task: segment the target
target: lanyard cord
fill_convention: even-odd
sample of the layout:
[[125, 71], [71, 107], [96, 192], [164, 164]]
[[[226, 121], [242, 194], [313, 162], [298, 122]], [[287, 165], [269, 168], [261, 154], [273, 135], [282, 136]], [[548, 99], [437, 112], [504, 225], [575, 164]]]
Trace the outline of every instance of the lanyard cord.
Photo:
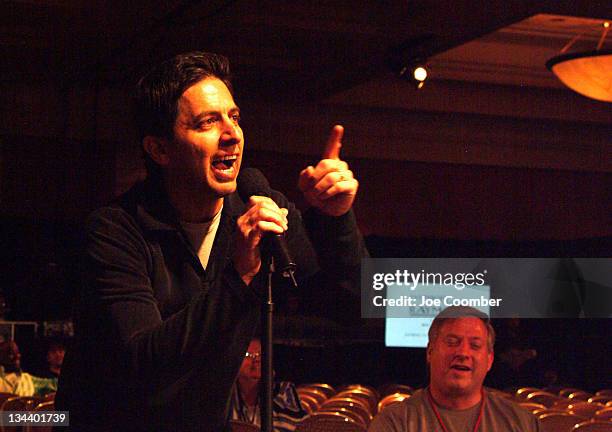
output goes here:
[[[448, 431], [437, 409], [429, 388], [427, 388], [427, 393], [428, 399], [436, 417], [441, 427], [444, 432], [448, 432]], [[477, 431], [481, 423], [484, 411], [485, 401], [485, 395], [483, 390], [481, 390], [481, 400], [479, 413], [478, 417], [474, 426], [473, 432]]]

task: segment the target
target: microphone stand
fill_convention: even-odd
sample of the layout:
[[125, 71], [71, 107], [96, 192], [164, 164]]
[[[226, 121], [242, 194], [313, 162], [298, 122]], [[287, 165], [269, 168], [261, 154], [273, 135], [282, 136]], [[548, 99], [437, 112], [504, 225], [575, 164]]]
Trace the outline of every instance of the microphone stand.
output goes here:
[[[274, 305], [272, 294], [272, 281], [275, 270], [275, 261], [274, 256], [271, 256], [268, 268], [267, 298], [262, 303], [262, 377], [262, 383], [260, 397], [262, 402], [261, 409], [261, 432], [273, 432], [273, 324]], [[295, 263], [290, 259], [282, 264], [283, 268], [281, 269], [283, 277], [290, 279], [294, 287], [298, 286], [294, 275]]]
[[273, 418], [272, 414], [273, 392], [273, 319], [274, 305], [272, 295], [272, 278], [274, 271], [274, 258], [271, 258], [268, 271], [267, 298], [262, 301], [262, 361], [261, 365], [262, 369], [262, 384], [260, 397], [262, 401], [261, 422], [261, 432], [273, 432]]

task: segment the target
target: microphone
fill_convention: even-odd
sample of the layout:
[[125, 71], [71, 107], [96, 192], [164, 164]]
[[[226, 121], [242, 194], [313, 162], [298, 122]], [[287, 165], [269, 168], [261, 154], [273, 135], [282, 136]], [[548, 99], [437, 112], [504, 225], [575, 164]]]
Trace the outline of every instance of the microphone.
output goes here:
[[[267, 233], [264, 237], [264, 243], [268, 244], [271, 250], [274, 261], [274, 265], [281, 273], [285, 278], [290, 278], [294, 286], [297, 287], [297, 283], [294, 276], [296, 265], [291, 256], [284, 234]], [[252, 168], [244, 168], [240, 173], [237, 180], [237, 185], [238, 193], [242, 200], [246, 202], [252, 195], [268, 197], [271, 197], [271, 189], [269, 183], [265, 177], [258, 169]]]

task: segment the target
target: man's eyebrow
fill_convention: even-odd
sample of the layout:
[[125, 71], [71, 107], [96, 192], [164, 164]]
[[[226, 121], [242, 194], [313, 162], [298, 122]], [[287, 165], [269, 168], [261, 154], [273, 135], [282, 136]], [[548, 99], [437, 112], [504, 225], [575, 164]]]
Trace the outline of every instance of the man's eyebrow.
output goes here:
[[[449, 338], [454, 338], [461, 339], [465, 338], [465, 336], [458, 335], [453, 333], [449, 333], [444, 337]], [[471, 340], [483, 340], [485, 339], [481, 336], [467, 336], [468, 339]]]
[[206, 117], [212, 115], [219, 114], [219, 111], [211, 110], [207, 111], [204, 111], [192, 117], [192, 121], [195, 125], [201, 121]]
[[[207, 110], [209, 111], [204, 111], [196, 115], [192, 118], [192, 122], [193, 124], [197, 124], [201, 121], [206, 117], [212, 115], [218, 115], [222, 112], [218, 110]], [[240, 112], [240, 108], [238, 106], [234, 106], [228, 110], [228, 113], [231, 113]]]

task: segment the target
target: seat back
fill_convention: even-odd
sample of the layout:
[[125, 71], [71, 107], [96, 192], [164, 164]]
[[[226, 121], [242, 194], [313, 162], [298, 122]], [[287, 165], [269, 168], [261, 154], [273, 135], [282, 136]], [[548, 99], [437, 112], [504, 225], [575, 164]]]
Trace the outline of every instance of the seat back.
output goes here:
[[560, 390], [558, 394], [562, 397], [567, 397], [572, 393], [573, 393], [577, 391], [581, 391], [580, 389], [574, 388], [564, 388]]
[[612, 422], [606, 421], [586, 421], [579, 424], [574, 428], [572, 432], [612, 432]]
[[532, 387], [523, 387], [516, 390], [515, 396], [519, 399], [526, 399], [529, 394], [537, 391], [541, 391], [541, 389], [540, 388]]
[[570, 413], [587, 418], [590, 418], [594, 416], [596, 412], [604, 408], [604, 405], [596, 403], [581, 402], [577, 402], [572, 404], [567, 407]]
[[567, 398], [572, 400], [573, 401], [587, 401], [590, 397], [594, 396], [590, 393], [588, 393], [584, 391], [577, 391], [570, 393], [567, 397]]
[[[0, 411], [31, 411], [42, 402], [42, 399], [35, 397], [22, 397], [16, 396], [7, 399], [3, 402], [0, 408]], [[23, 427], [2, 426], [2, 432], [19, 432], [23, 431]]]
[[528, 402], [519, 402], [518, 405], [530, 412], [532, 413], [535, 411], [539, 409], [543, 409], [547, 408], [547, 407], [541, 404], [534, 403]]
[[318, 390], [326, 395], [327, 399], [337, 393], [333, 386], [330, 385], [325, 383], [310, 383], [308, 384], [303, 384], [298, 387], [298, 389], [304, 388], [305, 389], [314, 389]]
[[312, 387], [300, 387], [296, 390], [301, 400], [305, 399], [310, 402], [314, 399], [315, 404], [317, 409], [322, 405], [324, 401], [328, 399], [328, 395], [319, 389]]
[[538, 409], [531, 412], [537, 417], [540, 418], [540, 416], [544, 414], [555, 413], [569, 414], [566, 410], [551, 408], [548, 408], [544, 409]]
[[331, 411], [338, 410], [346, 410], [356, 414], [362, 419], [364, 424], [368, 426], [371, 421], [373, 416], [369, 409], [365, 404], [360, 401], [355, 399], [345, 398], [329, 399], [320, 409], [319, 412]]
[[377, 410], [380, 412], [386, 407], [395, 403], [398, 403], [410, 397], [410, 395], [409, 394], [401, 393], [396, 393], [385, 396], [381, 399], [378, 404]]
[[260, 432], [260, 428], [257, 426], [252, 424], [234, 420], [233, 420], [231, 421], [230, 422], [230, 428], [231, 432]]
[[611, 401], [612, 401], [612, 395], [596, 395], [588, 399], [588, 402], [592, 402], [591, 403], [595, 402], [600, 403], [605, 405], [607, 403]]
[[612, 420], [612, 407], [606, 407], [599, 410], [597, 411], [593, 417], [594, 420]]
[[560, 398], [557, 396], [547, 392], [539, 391], [530, 393], [527, 397], [527, 401], [529, 402], [542, 404], [548, 408], [552, 407]]
[[[45, 401], [38, 404], [33, 410], [33, 412], [55, 411], [54, 401], [52, 400], [50, 401]], [[29, 425], [24, 428], [24, 432], [53, 432], [53, 426], [33, 426]]]
[[542, 414], [539, 418], [542, 432], [571, 432], [574, 426], [584, 420], [583, 418], [567, 413], [548, 413], [546, 414]]
[[371, 419], [367, 413], [365, 415], [361, 412], [348, 408], [343, 407], [333, 408], [321, 408], [316, 414], [325, 413], [339, 414], [367, 428], [371, 420]]
[[410, 396], [415, 390], [410, 386], [403, 384], [399, 384], [393, 383], [391, 384], [386, 384], [378, 388], [378, 392], [381, 399], [389, 395], [397, 393], [409, 394]]
[[361, 388], [355, 387], [350, 389], [340, 390], [336, 397], [346, 397], [358, 399], [363, 401], [367, 405], [369, 410], [372, 415], [376, 414], [377, 404], [378, 402], [377, 395], [368, 388]]
[[362, 425], [338, 413], [315, 413], [306, 418], [297, 425], [295, 432], [366, 432], [366, 428]]

